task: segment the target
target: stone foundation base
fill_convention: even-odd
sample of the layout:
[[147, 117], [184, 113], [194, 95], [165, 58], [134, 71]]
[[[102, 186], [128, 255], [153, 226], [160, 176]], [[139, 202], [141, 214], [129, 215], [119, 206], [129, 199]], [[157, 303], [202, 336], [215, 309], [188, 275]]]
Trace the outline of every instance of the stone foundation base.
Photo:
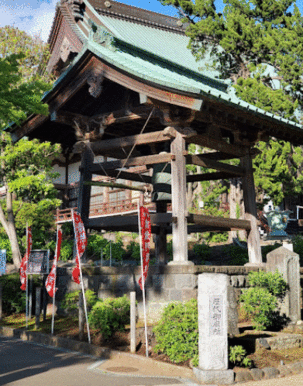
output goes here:
[[203, 370], [199, 368], [193, 368], [193, 371], [198, 380], [205, 383], [206, 384], [212, 384], [217, 383], [221, 385], [226, 385], [233, 384], [234, 382], [234, 374], [233, 370]]

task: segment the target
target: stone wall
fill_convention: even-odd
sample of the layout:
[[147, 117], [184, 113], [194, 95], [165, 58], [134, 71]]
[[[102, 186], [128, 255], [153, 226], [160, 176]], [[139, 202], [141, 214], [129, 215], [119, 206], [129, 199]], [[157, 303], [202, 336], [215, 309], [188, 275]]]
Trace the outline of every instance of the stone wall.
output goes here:
[[[186, 301], [192, 298], [197, 298], [197, 280], [199, 274], [204, 272], [211, 273], [222, 273], [227, 274], [230, 278], [230, 283], [235, 289], [236, 297], [240, 295], [241, 289], [247, 286], [247, 276], [249, 272], [259, 270], [255, 267], [231, 266], [171, 266], [167, 265], [158, 267], [154, 266], [150, 267], [146, 285], [147, 314], [150, 321], [156, 320], [159, 316], [163, 307], [173, 301]], [[116, 297], [121, 296], [125, 294], [129, 296], [130, 291], [136, 291], [138, 303], [138, 308], [139, 318], [143, 317], [142, 302], [142, 294], [138, 284], [138, 280], [140, 276], [140, 267], [93, 267], [83, 265], [83, 278], [85, 287], [93, 290], [98, 294], [99, 298]], [[73, 267], [70, 263], [58, 267], [58, 291], [56, 297], [60, 311], [60, 302], [66, 292], [71, 292], [81, 288], [71, 280], [71, 275]]]

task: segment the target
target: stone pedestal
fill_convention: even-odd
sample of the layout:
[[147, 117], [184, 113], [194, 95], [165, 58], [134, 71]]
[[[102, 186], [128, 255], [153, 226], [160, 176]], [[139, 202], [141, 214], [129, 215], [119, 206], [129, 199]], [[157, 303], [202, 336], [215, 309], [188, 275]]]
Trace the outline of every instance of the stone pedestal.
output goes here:
[[230, 384], [234, 383], [234, 374], [232, 370], [228, 370], [228, 341], [227, 337], [228, 323], [228, 305], [227, 294], [229, 282], [228, 276], [224, 274], [205, 273], [198, 276], [198, 309], [199, 331], [199, 368], [194, 368], [194, 373], [199, 380], [207, 384], [212, 384], [216, 382], [220, 384]]
[[281, 315], [285, 314], [286, 317], [290, 318], [292, 323], [296, 323], [301, 320], [300, 297], [300, 270], [299, 255], [288, 249], [284, 247], [279, 248], [274, 250], [267, 254], [267, 258], [266, 269], [267, 272], [274, 272], [277, 270], [281, 273], [284, 279], [288, 283], [289, 289], [281, 305], [281, 309], [280, 311]]

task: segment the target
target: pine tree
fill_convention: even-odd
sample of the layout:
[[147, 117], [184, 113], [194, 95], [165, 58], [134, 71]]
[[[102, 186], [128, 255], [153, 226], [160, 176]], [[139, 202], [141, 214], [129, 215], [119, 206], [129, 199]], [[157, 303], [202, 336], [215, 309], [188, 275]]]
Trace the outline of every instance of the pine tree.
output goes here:
[[[189, 47], [198, 61], [208, 56], [213, 59], [211, 65], [217, 70], [222, 79], [231, 79], [237, 95], [241, 99], [265, 110], [296, 121], [302, 120], [303, 94], [303, 18], [294, 0], [224, 0], [225, 6], [222, 14], [216, 11], [215, 0], [160, 0], [162, 4], [175, 6], [183, 20], [188, 24], [186, 32], [190, 39]], [[287, 194], [295, 195], [303, 192], [300, 175], [303, 161], [302, 149], [272, 138], [267, 144], [261, 142], [257, 145], [263, 153], [255, 158], [254, 165], [256, 169], [256, 185], [260, 200], [267, 193], [278, 205]]]

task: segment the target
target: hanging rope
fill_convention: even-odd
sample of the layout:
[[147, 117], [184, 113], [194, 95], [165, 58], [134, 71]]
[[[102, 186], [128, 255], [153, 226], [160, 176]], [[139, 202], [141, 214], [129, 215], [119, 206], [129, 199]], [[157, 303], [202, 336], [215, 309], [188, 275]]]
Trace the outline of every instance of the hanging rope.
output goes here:
[[[141, 134], [143, 133], [146, 127], [149, 122], [150, 119], [154, 112], [155, 108], [154, 106], [152, 109], [152, 110], [149, 115], [140, 133]], [[129, 154], [125, 160], [123, 165], [122, 168], [123, 169], [128, 161], [133, 151], [136, 146], [136, 142], [131, 149], [129, 153]], [[122, 171], [123, 170], [119, 170], [118, 175], [117, 173], [116, 179], [118, 179]]]

